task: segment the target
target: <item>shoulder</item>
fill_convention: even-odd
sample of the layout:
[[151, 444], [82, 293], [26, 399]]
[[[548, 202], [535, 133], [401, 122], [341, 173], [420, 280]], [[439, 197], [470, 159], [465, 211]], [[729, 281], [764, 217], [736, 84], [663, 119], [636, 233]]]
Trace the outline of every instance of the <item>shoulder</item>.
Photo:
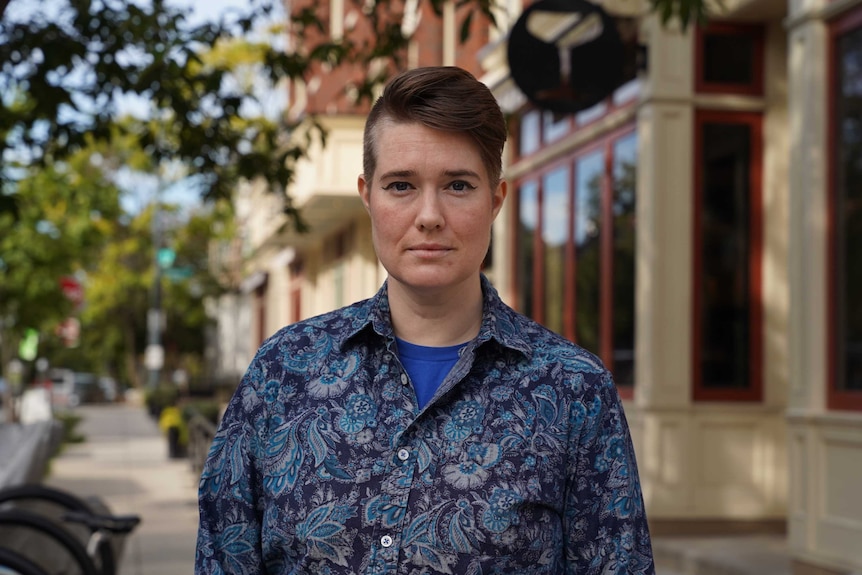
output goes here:
[[321, 338], [340, 343], [347, 339], [364, 326], [367, 321], [367, 305], [368, 299], [342, 308], [293, 323], [284, 327], [263, 342], [258, 352], [265, 354], [274, 348], [282, 351], [286, 348], [302, 347]]
[[511, 309], [506, 320], [517, 335], [517, 338], [528, 346], [519, 361], [522, 377], [526, 375], [530, 382], [529, 386], [545, 393], [552, 389], [555, 399], [572, 407], [592, 403], [596, 397], [616, 393], [615, 387], [611, 373], [596, 354], [582, 347], [531, 319]]
[[318, 363], [322, 363], [333, 357], [349, 354], [344, 343], [367, 324], [367, 300], [285, 326], [264, 341], [258, 349], [253, 359], [251, 369], [258, 368], [271, 375], [286, 371], [300, 372]]
[[608, 372], [605, 366], [597, 355], [555, 332], [540, 324], [534, 320], [512, 310], [515, 324], [518, 330], [530, 344], [533, 363], [558, 365], [562, 369], [584, 373], [601, 374]]

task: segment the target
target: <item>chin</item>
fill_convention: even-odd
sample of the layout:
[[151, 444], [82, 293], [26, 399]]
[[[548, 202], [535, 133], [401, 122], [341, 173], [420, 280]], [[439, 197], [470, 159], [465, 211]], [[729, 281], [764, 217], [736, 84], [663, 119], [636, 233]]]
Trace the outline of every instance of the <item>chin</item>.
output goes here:
[[471, 276], [462, 276], [438, 269], [428, 269], [419, 271], [410, 271], [401, 274], [395, 273], [389, 273], [393, 278], [401, 284], [412, 289], [420, 290], [443, 289], [459, 285], [469, 280]]

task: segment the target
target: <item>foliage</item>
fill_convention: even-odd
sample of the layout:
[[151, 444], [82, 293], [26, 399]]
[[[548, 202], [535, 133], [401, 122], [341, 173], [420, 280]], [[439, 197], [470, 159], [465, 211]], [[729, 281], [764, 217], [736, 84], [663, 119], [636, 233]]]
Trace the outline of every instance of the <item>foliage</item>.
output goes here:
[[69, 411], [55, 412], [54, 418], [62, 424], [62, 436], [60, 449], [67, 444], [74, 444], [86, 442], [86, 436], [79, 432], [77, 428], [83, 420], [82, 416], [76, 414]]
[[188, 427], [182, 416], [181, 408], [174, 406], [170, 406], [165, 408], [160, 412], [159, 419], [159, 428], [166, 435], [172, 427], [178, 431], [178, 444], [185, 447], [188, 443]]
[[176, 406], [179, 398], [179, 391], [175, 386], [164, 384], [156, 387], [147, 389], [145, 393], [144, 400], [147, 409], [152, 417], [159, 418], [164, 409], [172, 406]]
[[218, 401], [211, 399], [200, 399], [187, 402], [183, 405], [182, 414], [184, 422], [190, 421], [197, 414], [216, 426], [219, 422], [221, 410], [221, 406]]
[[[125, 375], [124, 379], [136, 383], [137, 358], [142, 354], [147, 341], [147, 311], [153, 304], [153, 291], [157, 272], [154, 260], [153, 218], [157, 215], [152, 205], [123, 224], [119, 224], [111, 242], [104, 246], [98, 266], [89, 271], [85, 293], [88, 304], [81, 314], [82, 325], [92, 338], [85, 337], [82, 347], [98, 352], [101, 357], [113, 358], [113, 366]], [[163, 222], [163, 246], [175, 250], [176, 258], [171, 268], [159, 271], [160, 306], [166, 316], [163, 343], [168, 352], [166, 367], [192, 370], [197, 364], [194, 357], [202, 357], [204, 345], [204, 327], [207, 320], [203, 303], [205, 298], [218, 293], [219, 287], [208, 268], [208, 247], [220, 222], [231, 218], [230, 206], [222, 202], [190, 212], [182, 212], [177, 206], [161, 205], [158, 216]], [[182, 276], [169, 274], [173, 271], [183, 272]]]
[[4, 367], [12, 356], [14, 347], [24, 330], [32, 327], [50, 335], [62, 319], [74, 313], [74, 305], [62, 292], [59, 280], [64, 276], [73, 276], [79, 271], [92, 265], [120, 213], [119, 192], [98, 166], [98, 155], [92, 150], [83, 150], [39, 172], [31, 172], [19, 182], [17, 197], [17, 219], [10, 213], [0, 213], [0, 358]]

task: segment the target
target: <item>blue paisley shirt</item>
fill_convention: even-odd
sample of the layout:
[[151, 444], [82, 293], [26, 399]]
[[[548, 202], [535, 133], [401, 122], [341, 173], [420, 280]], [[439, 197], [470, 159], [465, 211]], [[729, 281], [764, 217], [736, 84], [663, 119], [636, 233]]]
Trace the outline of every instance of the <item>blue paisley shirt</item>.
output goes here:
[[199, 485], [200, 519], [195, 569], [197, 574], [390, 574], [407, 575], [652, 574], [654, 569], [649, 535], [629, 429], [611, 376], [596, 357], [506, 306], [483, 276], [484, 310], [480, 334], [468, 345], [427, 406], [419, 411], [412, 386], [397, 358], [385, 283], [374, 298], [286, 327], [263, 343], [231, 400], [209, 452]]

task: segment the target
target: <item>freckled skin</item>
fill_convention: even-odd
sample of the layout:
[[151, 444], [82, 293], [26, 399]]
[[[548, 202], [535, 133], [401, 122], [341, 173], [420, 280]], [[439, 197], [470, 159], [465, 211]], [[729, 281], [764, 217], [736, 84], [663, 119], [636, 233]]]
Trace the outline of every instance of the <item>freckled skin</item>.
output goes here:
[[380, 124], [376, 146], [377, 166], [371, 182], [360, 176], [358, 181], [359, 193], [371, 217], [373, 243], [379, 259], [390, 275], [390, 298], [399, 292], [437, 299], [473, 294], [481, 298], [478, 291], [481, 266], [490, 242], [491, 226], [506, 196], [506, 183], [501, 181], [494, 188], [482, 161], [478, 148], [465, 134], [435, 130], [416, 123], [397, 123], [385, 121]]

